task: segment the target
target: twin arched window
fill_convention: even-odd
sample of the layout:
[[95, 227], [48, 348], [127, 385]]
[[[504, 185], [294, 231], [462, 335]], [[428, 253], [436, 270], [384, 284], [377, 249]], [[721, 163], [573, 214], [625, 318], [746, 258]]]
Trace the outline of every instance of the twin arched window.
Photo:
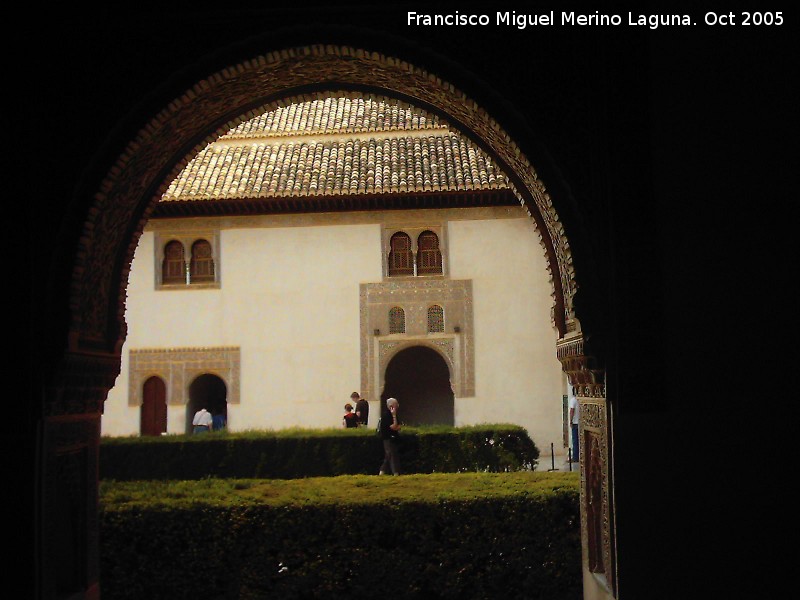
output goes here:
[[[442, 306], [438, 305], [431, 305], [427, 311], [427, 333], [439, 333], [444, 332], [444, 311]], [[389, 312], [389, 334], [406, 333], [405, 310], [400, 307], [392, 307]]]
[[403, 232], [397, 232], [390, 238], [390, 249], [388, 257], [388, 276], [404, 276], [442, 274], [442, 256], [439, 246], [439, 238], [433, 231], [423, 231], [417, 239], [416, 271], [415, 267], [415, 259], [410, 236]]
[[187, 284], [209, 282], [215, 282], [215, 269], [212, 245], [207, 240], [201, 239], [194, 242], [191, 248], [191, 257], [189, 265], [187, 281], [187, 267], [184, 246], [182, 242], [175, 240], [168, 242], [164, 248], [164, 257], [162, 265], [162, 284]]

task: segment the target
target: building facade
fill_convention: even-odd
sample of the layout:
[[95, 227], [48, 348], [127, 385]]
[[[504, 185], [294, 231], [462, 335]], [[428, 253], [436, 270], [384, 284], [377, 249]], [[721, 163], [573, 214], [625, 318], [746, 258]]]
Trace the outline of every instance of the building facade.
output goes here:
[[502, 421], [524, 426], [544, 453], [564, 451], [563, 397], [566, 380], [554, 349], [558, 336], [553, 320], [553, 287], [536, 227], [506, 179], [485, 153], [434, 115], [395, 100], [343, 93], [329, 93], [243, 116], [240, 123], [190, 160], [162, 198], [139, 241], [130, 272], [126, 304], [127, 338], [123, 349], [121, 373], [105, 404], [102, 435], [187, 433], [193, 412], [203, 404], [226, 415], [229, 430], [338, 426], [349, 393], [356, 389], [371, 402], [374, 421], [380, 400], [393, 395], [401, 401], [401, 418], [410, 424], [440, 423], [463, 425]]

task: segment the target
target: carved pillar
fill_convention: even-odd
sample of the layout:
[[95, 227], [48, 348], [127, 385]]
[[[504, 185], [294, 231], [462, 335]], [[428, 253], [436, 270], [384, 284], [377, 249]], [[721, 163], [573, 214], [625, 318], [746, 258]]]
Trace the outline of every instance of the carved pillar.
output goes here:
[[580, 424], [581, 522], [582, 558], [584, 573], [593, 574], [604, 583], [610, 593], [616, 596], [616, 561], [612, 475], [609, 405], [606, 400], [605, 373], [595, 358], [588, 353], [583, 335], [578, 326], [571, 322], [566, 335], [557, 342], [558, 358], [574, 389], [580, 408]]
[[98, 456], [101, 418], [103, 403], [119, 371], [120, 357], [112, 354], [92, 354], [68, 353], [62, 360], [53, 378], [43, 387], [44, 415], [40, 440], [40, 462], [42, 489], [41, 511], [38, 515], [38, 545], [43, 577], [40, 581], [42, 598], [65, 598], [93, 600], [99, 598], [98, 516]]

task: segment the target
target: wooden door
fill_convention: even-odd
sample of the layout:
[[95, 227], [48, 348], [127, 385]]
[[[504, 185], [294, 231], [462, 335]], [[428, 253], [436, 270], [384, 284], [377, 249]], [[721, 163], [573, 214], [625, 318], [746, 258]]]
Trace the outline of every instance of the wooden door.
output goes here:
[[154, 376], [149, 378], [145, 383], [143, 389], [143, 402], [141, 408], [141, 435], [160, 435], [167, 431], [167, 419], [166, 388], [162, 379]]

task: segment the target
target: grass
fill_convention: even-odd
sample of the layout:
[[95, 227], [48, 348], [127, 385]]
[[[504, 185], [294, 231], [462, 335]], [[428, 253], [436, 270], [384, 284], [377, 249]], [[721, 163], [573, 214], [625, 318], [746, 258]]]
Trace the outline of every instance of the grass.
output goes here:
[[533, 497], [561, 489], [579, 490], [579, 477], [577, 473], [535, 472], [524, 471], [509, 473], [474, 473], [407, 475], [397, 477], [389, 476], [355, 475], [286, 480], [239, 479], [206, 479], [198, 481], [137, 481], [125, 482], [103, 481], [100, 486], [100, 501], [103, 510], [110, 511], [149, 507], [179, 508], [183, 506], [200, 506], [217, 507], [235, 505], [301, 506], [316, 504], [360, 504], [410, 502], [443, 502], [512, 496]]

